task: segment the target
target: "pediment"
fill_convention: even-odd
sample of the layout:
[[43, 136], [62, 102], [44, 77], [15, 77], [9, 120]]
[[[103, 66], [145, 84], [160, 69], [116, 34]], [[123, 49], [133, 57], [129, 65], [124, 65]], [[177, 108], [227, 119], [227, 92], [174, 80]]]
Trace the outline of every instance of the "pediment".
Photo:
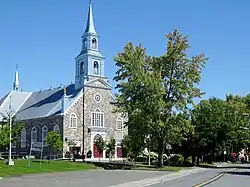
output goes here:
[[99, 78], [96, 79], [92, 80], [91, 80], [86, 83], [88, 84], [84, 84], [87, 86], [100, 88], [107, 89], [112, 89], [112, 86], [107, 82], [105, 82], [107, 81]]

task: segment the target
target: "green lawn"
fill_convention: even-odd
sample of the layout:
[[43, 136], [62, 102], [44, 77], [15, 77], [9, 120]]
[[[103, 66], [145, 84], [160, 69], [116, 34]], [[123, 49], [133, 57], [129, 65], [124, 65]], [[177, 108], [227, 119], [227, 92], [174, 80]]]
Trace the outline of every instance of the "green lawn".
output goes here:
[[47, 160], [42, 162], [40, 168], [40, 161], [34, 160], [31, 161], [31, 166], [29, 169], [28, 164], [28, 160], [14, 160], [15, 164], [15, 166], [10, 166], [6, 165], [6, 160], [2, 161], [0, 161], [0, 177], [19, 176], [25, 174], [37, 173], [54, 172], [76, 171], [82, 170], [97, 169], [95, 165], [79, 162], [59, 161], [52, 161], [51, 164]]

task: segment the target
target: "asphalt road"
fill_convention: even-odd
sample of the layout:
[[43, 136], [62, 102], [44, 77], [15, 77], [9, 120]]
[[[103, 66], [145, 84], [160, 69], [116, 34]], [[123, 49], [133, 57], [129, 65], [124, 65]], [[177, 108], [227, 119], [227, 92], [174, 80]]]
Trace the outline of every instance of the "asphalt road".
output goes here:
[[[164, 182], [164, 180], [159, 183], [148, 185], [146, 186], [155, 187], [192, 187], [202, 183], [211, 179], [223, 172], [228, 172], [233, 169], [205, 169], [199, 172], [184, 176], [183, 177], [181, 176], [177, 178], [169, 180], [167, 178]], [[207, 186], [209, 186], [208, 184]]]
[[225, 173], [222, 177], [209, 185], [207, 186], [212, 187], [233, 187], [250, 186], [250, 169], [237, 169], [230, 172]]
[[250, 169], [234, 169], [230, 168], [224, 169], [208, 169], [196, 168], [191, 170], [183, 170], [179, 172], [162, 172], [140, 171], [116, 171], [118, 170], [111, 171], [91, 171], [79, 172], [57, 173], [34, 175], [29, 175], [22, 177], [17, 177], [6, 179], [0, 180], [0, 187], [42, 187], [46, 186], [51, 187], [64, 187], [73, 186], [96, 187], [147, 187], [145, 186], [154, 187], [193, 187], [199, 184], [209, 180], [222, 173], [226, 173], [222, 177], [206, 186], [217, 187], [240, 186], [249, 186], [250, 176]]
[[65, 187], [73, 186], [83, 187], [81, 186], [88, 187], [107, 187], [123, 183], [127, 183], [132, 181], [143, 180], [150, 178], [160, 177], [172, 173], [170, 172], [161, 172], [139, 171], [116, 171], [118, 170], [110, 171], [106, 171], [102, 170], [100, 171], [92, 171], [76, 172], [60, 173], [56, 173], [37, 175], [29, 175], [21, 177], [17, 177], [6, 179], [0, 180], [0, 187], [58, 187]]

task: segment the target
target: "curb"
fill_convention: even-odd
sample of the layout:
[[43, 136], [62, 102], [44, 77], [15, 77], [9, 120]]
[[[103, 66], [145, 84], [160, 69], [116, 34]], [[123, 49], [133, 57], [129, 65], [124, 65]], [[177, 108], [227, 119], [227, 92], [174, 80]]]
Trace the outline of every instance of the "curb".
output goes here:
[[201, 183], [194, 186], [192, 187], [202, 187], [207, 185], [217, 180], [222, 177], [225, 173], [221, 173], [216, 176], [206, 181]]

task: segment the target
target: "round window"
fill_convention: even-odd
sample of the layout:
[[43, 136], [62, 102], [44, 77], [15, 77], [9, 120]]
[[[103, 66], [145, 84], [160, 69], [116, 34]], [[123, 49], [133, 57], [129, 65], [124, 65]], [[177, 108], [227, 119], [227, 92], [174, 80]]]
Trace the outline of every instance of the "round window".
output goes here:
[[101, 95], [99, 94], [95, 94], [94, 99], [96, 102], [100, 102], [101, 100]]

